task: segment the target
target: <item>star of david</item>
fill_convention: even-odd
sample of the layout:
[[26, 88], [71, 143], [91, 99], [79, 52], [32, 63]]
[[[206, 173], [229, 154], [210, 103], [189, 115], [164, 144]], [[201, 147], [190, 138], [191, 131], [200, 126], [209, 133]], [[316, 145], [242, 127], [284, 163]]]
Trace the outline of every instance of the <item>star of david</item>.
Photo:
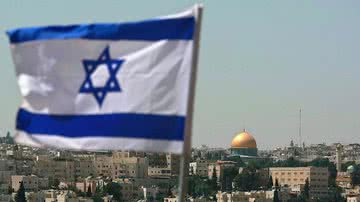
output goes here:
[[84, 59], [82, 61], [86, 76], [85, 79], [80, 88], [79, 93], [86, 93], [93, 94], [99, 106], [101, 107], [105, 99], [107, 94], [111, 92], [121, 92], [121, 88], [119, 83], [116, 77], [116, 75], [120, 68], [124, 60], [118, 59], [111, 59], [110, 55], [109, 46], [107, 46], [100, 55], [97, 60]]

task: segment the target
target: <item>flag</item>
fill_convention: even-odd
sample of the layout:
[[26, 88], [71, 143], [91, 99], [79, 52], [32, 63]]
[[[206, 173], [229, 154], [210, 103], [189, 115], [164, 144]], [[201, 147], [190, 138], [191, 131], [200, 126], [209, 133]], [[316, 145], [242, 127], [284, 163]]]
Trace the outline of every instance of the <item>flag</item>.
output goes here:
[[23, 101], [18, 111], [16, 122], [17, 134], [15, 140], [19, 143], [39, 147], [94, 151], [101, 150], [126, 150], [182, 153], [184, 143], [192, 67], [194, 39], [196, 24], [196, 9], [194, 8], [180, 14], [136, 22], [33, 27], [15, 29], [7, 32], [9, 39], [18, 82]]

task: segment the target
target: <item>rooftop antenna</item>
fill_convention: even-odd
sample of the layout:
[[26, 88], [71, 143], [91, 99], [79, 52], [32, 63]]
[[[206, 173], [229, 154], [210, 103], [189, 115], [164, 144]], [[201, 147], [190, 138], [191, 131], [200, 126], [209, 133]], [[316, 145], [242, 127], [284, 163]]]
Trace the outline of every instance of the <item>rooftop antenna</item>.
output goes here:
[[299, 141], [299, 146], [302, 147], [302, 133], [301, 129], [302, 125], [302, 119], [301, 115], [302, 111], [300, 107], [299, 114], [299, 139], [300, 143]]

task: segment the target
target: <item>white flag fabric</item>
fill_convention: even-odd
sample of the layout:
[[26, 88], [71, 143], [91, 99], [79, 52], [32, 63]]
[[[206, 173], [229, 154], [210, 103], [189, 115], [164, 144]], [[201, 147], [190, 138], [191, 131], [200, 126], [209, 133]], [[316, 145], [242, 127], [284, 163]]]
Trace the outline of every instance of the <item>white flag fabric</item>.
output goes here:
[[16, 141], [30, 146], [93, 151], [98, 150], [129, 150], [182, 153], [184, 140], [192, 59], [194, 30], [196, 25], [195, 8], [180, 14], [138, 22], [105, 24], [92, 24], [22, 28], [8, 31], [12, 54], [16, 69], [16, 73], [21, 93], [24, 98], [18, 113], [16, 123], [17, 132]]

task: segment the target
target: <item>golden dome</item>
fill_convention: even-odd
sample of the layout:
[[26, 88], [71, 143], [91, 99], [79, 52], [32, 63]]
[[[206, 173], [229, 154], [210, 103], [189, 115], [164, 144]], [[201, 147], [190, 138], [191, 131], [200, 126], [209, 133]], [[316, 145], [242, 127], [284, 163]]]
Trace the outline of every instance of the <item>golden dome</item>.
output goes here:
[[235, 136], [233, 140], [232, 139], [231, 147], [234, 148], [257, 148], [257, 145], [255, 140], [252, 135], [251, 135], [247, 132], [244, 129], [244, 131]]

